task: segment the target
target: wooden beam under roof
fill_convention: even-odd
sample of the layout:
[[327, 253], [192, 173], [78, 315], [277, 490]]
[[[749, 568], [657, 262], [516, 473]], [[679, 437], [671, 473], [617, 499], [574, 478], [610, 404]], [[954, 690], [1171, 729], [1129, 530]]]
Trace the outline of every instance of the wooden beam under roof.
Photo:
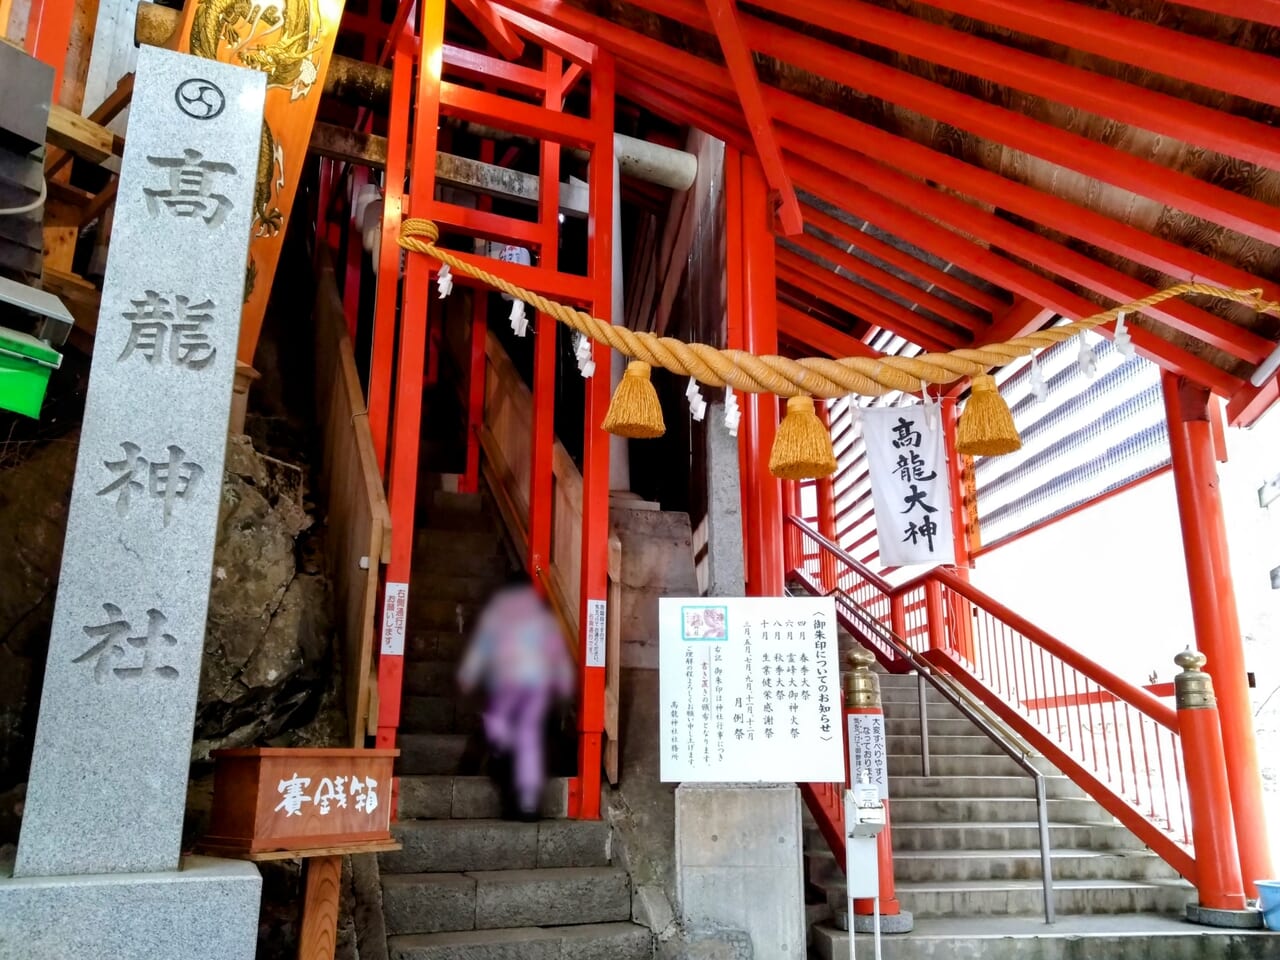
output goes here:
[[490, 0], [452, 0], [453, 4], [503, 57], [509, 60], [519, 59], [524, 50], [524, 43], [513, 31]]
[[779, 333], [834, 359], [849, 357], [861, 357], [876, 358], [879, 354], [857, 338], [837, 330], [826, 323], [787, 304], [779, 302], [777, 306]]

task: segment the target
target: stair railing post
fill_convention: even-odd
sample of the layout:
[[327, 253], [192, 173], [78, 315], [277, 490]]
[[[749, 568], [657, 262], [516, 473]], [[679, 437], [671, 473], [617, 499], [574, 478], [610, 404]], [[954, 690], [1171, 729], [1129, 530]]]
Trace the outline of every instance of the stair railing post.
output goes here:
[[1212, 678], [1203, 670], [1208, 658], [1188, 648], [1174, 658], [1181, 671], [1175, 678], [1175, 686], [1178, 727], [1182, 742], [1197, 873], [1198, 904], [1187, 906], [1188, 920], [1211, 926], [1240, 926], [1246, 903], [1233, 820], [1221, 729]]
[[946, 632], [945, 611], [942, 590], [942, 585], [938, 580], [930, 579], [925, 583], [927, 625], [930, 650], [943, 650], [946, 646]]
[[[883, 728], [883, 709], [878, 678], [869, 668], [875, 661], [874, 655], [859, 646], [851, 651], [846, 658], [852, 669], [844, 677], [844, 697], [847, 728], [853, 728], [848, 715], [880, 717]], [[902, 911], [895, 892], [890, 807], [890, 800], [886, 797], [881, 799], [884, 805], [884, 827], [877, 837], [879, 885], [878, 914], [885, 916], [904, 915], [905, 928], [899, 923], [890, 924], [884, 932], [905, 932], [911, 929], [911, 915]], [[854, 901], [854, 916], [849, 917], [849, 929], [855, 930], [855, 916], [873, 916], [877, 911], [877, 901], [873, 899], [859, 899]], [[846, 787], [851, 790], [859, 780], [860, 773], [853, 761], [854, 742], [851, 735], [849, 745], [848, 781]], [[884, 760], [887, 783], [887, 755]]]
[[926, 680], [924, 674], [917, 672], [917, 687], [919, 707], [920, 741], [922, 768], [922, 775], [926, 777], [931, 776], [931, 765], [929, 745], [928, 722], [928, 712], [926, 690]]

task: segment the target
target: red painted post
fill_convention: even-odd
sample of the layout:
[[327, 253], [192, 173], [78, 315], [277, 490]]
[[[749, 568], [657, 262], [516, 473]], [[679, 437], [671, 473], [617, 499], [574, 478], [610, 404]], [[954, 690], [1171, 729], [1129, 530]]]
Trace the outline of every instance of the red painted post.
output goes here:
[[[846, 727], [849, 728], [848, 715], [884, 716], [878, 679], [870, 669], [875, 660], [874, 655], [861, 648], [856, 648], [846, 656], [853, 669], [845, 676], [844, 684]], [[885, 916], [897, 916], [901, 911], [901, 906], [896, 897], [890, 814], [890, 802], [887, 798], [882, 801], [884, 805], [884, 828], [876, 838], [879, 885], [879, 912]], [[860, 915], [870, 915], [875, 912], [876, 901], [872, 899], [859, 899], [854, 901], [854, 913]], [[849, 743], [847, 749], [848, 789], [854, 789], [859, 777], [859, 771], [853, 769], [851, 763], [853, 744]], [[853, 918], [850, 918], [850, 929], [854, 927]]]
[[[724, 176], [726, 257], [725, 291], [726, 311], [726, 345], [731, 349], [746, 350], [743, 247], [745, 232], [743, 226], [742, 153], [731, 147], [726, 147], [724, 158]], [[759, 562], [761, 556], [754, 538], [758, 522], [753, 512], [756, 502], [756, 475], [751, 468], [754, 458], [754, 433], [747, 429], [749, 410], [746, 396], [738, 396], [741, 415], [738, 431], [739, 474], [744, 552], [744, 574], [748, 590], [760, 577]]]
[[[530, 488], [529, 545], [528, 567], [536, 585], [545, 592], [543, 576], [550, 569], [552, 544], [553, 460], [555, 439], [554, 426], [557, 336], [559, 321], [550, 315], [537, 314], [535, 326], [532, 447]], [[558, 195], [560, 144], [546, 138], [541, 144], [539, 209], [540, 269], [555, 271], [558, 263]], [[544, 59], [545, 106], [550, 110], [559, 111], [561, 103], [562, 62], [560, 57], [546, 52]]]
[[925, 582], [927, 626], [930, 650], [944, 650], [946, 645], [946, 628], [945, 607], [941, 583], [933, 579]]
[[1203, 654], [1187, 650], [1175, 656], [1175, 663], [1183, 669], [1175, 678], [1178, 723], [1187, 782], [1196, 862], [1199, 907], [1215, 910], [1244, 910], [1245, 906], [1240, 860], [1231, 813], [1231, 800], [1224, 758], [1219, 713], [1212, 680], [1203, 670], [1206, 660]]
[[[818, 520], [817, 525], [820, 533], [827, 539], [839, 545], [836, 518], [834, 490], [834, 475], [818, 479], [816, 485]], [[839, 587], [838, 567], [835, 556], [828, 551], [821, 550], [820, 577], [825, 590], [832, 591]], [[821, 422], [826, 429], [830, 432], [830, 410], [827, 402], [817, 402], [816, 409]]]
[[1246, 894], [1256, 896], [1255, 881], [1273, 876], [1250, 698], [1229, 559], [1209, 415], [1209, 391], [1166, 372], [1162, 376], [1174, 478], [1197, 644], [1208, 659], [1210, 675], [1220, 698], [1219, 719], [1237, 844]]
[[[972, 563], [967, 532], [967, 504], [965, 499], [962, 460], [957, 448], [958, 405], [954, 397], [944, 397], [941, 406], [950, 489], [950, 499], [952, 515], [952, 530], [955, 553], [955, 573], [967, 581]], [[952, 640], [955, 651], [971, 663], [975, 663], [974, 652], [971, 603], [954, 592], [948, 596], [948, 616], [952, 629]]]
[[[379, 707], [377, 747], [394, 748], [400, 715], [404, 651], [404, 631], [394, 629], [398, 612], [407, 608], [414, 542], [416, 497], [431, 264], [426, 257], [412, 256], [406, 260], [388, 477], [388, 503], [392, 526], [390, 556], [384, 589], [382, 644], [378, 664]], [[439, 110], [439, 67], [445, 15], [445, 0], [421, 0], [421, 53], [413, 133], [414, 163], [410, 185], [409, 214], [426, 209], [434, 196], [436, 139]], [[393, 787], [393, 811], [398, 783]]]
[[[570, 815], [582, 819], [600, 818], [601, 769], [605, 707], [605, 661], [604, 626], [608, 587], [609, 467], [610, 435], [601, 428], [610, 400], [610, 350], [598, 342], [592, 351], [597, 373], [585, 382], [581, 565], [578, 660], [580, 679], [578, 772], [570, 796]], [[591, 66], [591, 122], [596, 136], [589, 163], [588, 272], [593, 287], [592, 315], [609, 322], [612, 315], [612, 301], [614, 153], [613, 146], [615, 80], [613, 57], [600, 51]]]
[[[775, 248], [768, 186], [759, 160], [744, 156], [742, 160], [742, 246], [745, 349], [757, 355], [777, 354], [776, 275]], [[759, 551], [758, 580], [748, 584], [748, 594], [756, 596], [782, 596], [785, 582], [783, 550], [782, 497], [781, 482], [769, 473], [768, 461], [778, 426], [778, 398], [772, 394], [749, 394], [742, 402], [743, 417], [741, 425], [748, 439], [751, 459], [747, 466], [752, 474], [756, 502], [752, 514], [756, 524], [751, 545]]]
[[[472, 321], [470, 329], [470, 353], [467, 380], [468, 395], [467, 410], [466, 461], [460, 484], [460, 492], [474, 494], [479, 491], [481, 445], [480, 435], [483, 428], [486, 367], [487, 321], [489, 297], [487, 288], [477, 287], [472, 290]], [[493, 140], [483, 139], [480, 145], [481, 162], [493, 163], [495, 148]], [[479, 210], [488, 210], [491, 206], [491, 198], [480, 196], [477, 200]]]
[[[799, 529], [792, 525], [784, 523], [784, 535], [783, 539], [784, 553], [783, 565], [785, 574], [804, 567], [804, 544]], [[802, 519], [801, 499], [802, 485], [800, 481], [784, 481], [782, 485], [784, 502], [784, 515]]]
[[[69, 47], [76, 6], [71, 0], [33, 0], [29, 10], [25, 44], [28, 53], [54, 68], [52, 92], [52, 103], [56, 105], [61, 103], [64, 67]], [[0, 24], [0, 34], [4, 31], [8, 24]]]

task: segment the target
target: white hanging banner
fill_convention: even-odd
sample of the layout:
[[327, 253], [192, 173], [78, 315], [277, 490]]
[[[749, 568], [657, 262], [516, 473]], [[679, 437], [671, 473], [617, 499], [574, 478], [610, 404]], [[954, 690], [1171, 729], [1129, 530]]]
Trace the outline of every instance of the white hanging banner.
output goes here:
[[935, 404], [903, 407], [866, 408], [862, 412], [862, 425], [872, 489], [881, 564], [887, 568], [920, 564], [951, 564], [955, 562], [949, 478], [940, 408]]

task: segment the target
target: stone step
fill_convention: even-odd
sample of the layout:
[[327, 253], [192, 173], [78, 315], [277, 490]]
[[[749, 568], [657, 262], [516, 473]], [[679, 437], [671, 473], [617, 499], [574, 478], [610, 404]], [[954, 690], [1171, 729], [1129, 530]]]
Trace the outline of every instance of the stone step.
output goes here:
[[[934, 737], [947, 736], [983, 735], [980, 729], [969, 720], [964, 718], [951, 718], [935, 717], [931, 712], [928, 718], [928, 731], [931, 744]], [[885, 731], [887, 735], [919, 738], [921, 727], [919, 719], [914, 715], [910, 718], [886, 718]]]
[[[981, 917], [948, 919], [918, 918], [912, 933], [882, 937], [883, 960], [1021, 960], [1245, 960], [1280, 960], [1280, 935], [1262, 932], [1222, 930], [1194, 926], [1174, 917], [1150, 915], [1098, 915], [1094, 916], [1063, 916], [1052, 928], [1045, 925], [1042, 917], [1010, 918]], [[849, 934], [827, 923], [813, 930], [814, 955], [821, 960], [848, 960], [850, 953]], [[856, 956], [872, 956], [871, 936], [858, 934]]]
[[[896, 800], [910, 798], [939, 797], [989, 798], [1034, 798], [1034, 781], [1028, 776], [947, 776], [889, 775], [889, 796]], [[1045, 781], [1047, 795], [1051, 798], [1086, 798], [1084, 790], [1065, 776], [1046, 776]]]
[[[1041, 876], [1040, 852], [1037, 848], [991, 851], [956, 850], [896, 851], [894, 855], [894, 876], [897, 883], [956, 882], [974, 880], [1039, 880]], [[1158, 856], [1146, 850], [1122, 851], [1099, 851], [1083, 849], [1051, 849], [1051, 870], [1054, 883], [1070, 880], [1176, 880], [1177, 873]]]
[[449, 538], [467, 534], [467, 531], [418, 531], [419, 542], [415, 545], [413, 571], [418, 575], [440, 573], [456, 576], [502, 577], [510, 568], [509, 561], [500, 543], [475, 549], [470, 540], [457, 547], [447, 545]]
[[[488, 777], [418, 776], [405, 776], [400, 778], [399, 805], [399, 819], [498, 819], [502, 814], [498, 785]], [[568, 779], [554, 778], [547, 781], [540, 810], [541, 817], [562, 818], [567, 816], [568, 794]]]
[[402, 753], [395, 763], [397, 775], [441, 775], [472, 774], [480, 772], [484, 751], [482, 739], [465, 734], [445, 734], [405, 733], [400, 735], [398, 745]]
[[[986, 736], [978, 735], [950, 735], [938, 736], [930, 735], [930, 754], [947, 755], [955, 754], [972, 755], [993, 755], [1006, 756], [997, 744]], [[918, 736], [891, 736], [886, 736], [886, 751], [891, 756], [920, 756], [920, 741]]]
[[560, 927], [472, 931], [388, 937], [388, 960], [650, 960], [653, 953], [653, 937], [646, 928], [630, 922]]
[[[898, 897], [916, 917], [1031, 916], [1043, 912], [1043, 886], [1037, 880], [971, 880], [952, 882], [901, 883], [896, 886]], [[1195, 897], [1194, 889], [1183, 881], [1054, 880], [1053, 891], [1057, 912], [1064, 915], [1111, 913], [1180, 913]]]
[[453, 733], [470, 734], [482, 730], [481, 705], [457, 702], [453, 696], [439, 696], [405, 695], [402, 701], [400, 730], [407, 733]]
[[525, 823], [486, 819], [452, 820], [408, 820], [391, 824], [393, 837], [402, 844], [402, 850], [378, 855], [383, 874], [515, 870], [576, 866], [581, 867], [607, 866], [610, 862], [610, 830], [604, 821], [566, 820], [544, 820], [533, 823]]
[[[902, 823], [895, 816], [892, 831], [894, 849], [922, 851], [941, 850], [998, 850], [1039, 848], [1039, 825], [1035, 821], [1012, 822], [966, 822]], [[1116, 823], [1058, 823], [1050, 821], [1049, 825], [1050, 849], [1141, 850], [1146, 847], [1124, 827]]]
[[842, 867], [835, 856], [822, 840], [817, 845], [811, 845], [806, 841], [804, 855], [805, 875], [806, 881], [815, 887], [824, 889], [837, 882], [843, 882], [844, 874]]
[[455, 663], [459, 662], [469, 642], [469, 634], [458, 631], [456, 622], [451, 629], [441, 630], [430, 630], [420, 629], [410, 632], [406, 642], [406, 660], [436, 660]]
[[[895, 825], [922, 822], [945, 822], [966, 823], [974, 820], [995, 822], [1030, 821], [1039, 817], [1035, 798], [983, 797], [916, 797], [890, 799], [891, 818]], [[1048, 799], [1047, 804], [1049, 821], [1061, 823], [1094, 822], [1106, 822], [1109, 815], [1092, 799], [1073, 798], [1069, 799]]]
[[466, 512], [474, 515], [484, 510], [487, 504], [485, 498], [479, 493], [462, 493], [454, 491], [440, 490], [434, 490], [431, 496], [429, 511], [441, 510], [451, 512]]
[[486, 872], [411, 874], [390, 875], [383, 880], [384, 911], [388, 935], [510, 928], [526, 926], [544, 927], [617, 922], [631, 919], [630, 887], [626, 871], [615, 867], [563, 867], [556, 868]]
[[409, 622], [412, 629], [441, 632], [450, 631], [468, 635], [482, 604], [477, 601], [463, 601], [417, 596], [411, 590], [409, 598]]
[[456, 663], [434, 660], [412, 660], [404, 663], [404, 675], [403, 688], [406, 693], [413, 696], [444, 698], [451, 698], [460, 694], [456, 678], [458, 667]]
[[432, 561], [426, 564], [426, 568], [448, 569], [455, 558], [467, 556], [478, 557], [482, 556], [502, 560], [502, 544], [500, 535], [493, 529], [444, 530], [425, 528], [415, 531], [415, 551]]
[[505, 577], [501, 574], [491, 575], [460, 575], [444, 571], [427, 571], [414, 576], [410, 592], [424, 599], [439, 599], [459, 601], [466, 603], [484, 603], [503, 585]]
[[[930, 775], [935, 777], [1004, 776], [1019, 776], [1029, 779], [1022, 769], [1013, 759], [1002, 753], [974, 755], [962, 754], [943, 754], [931, 752]], [[887, 761], [889, 776], [910, 776], [923, 775], [917, 740], [917, 751], [911, 755], [888, 756]], [[1031, 757], [1033, 764], [1045, 775], [1060, 775], [1051, 762], [1041, 757]]]

